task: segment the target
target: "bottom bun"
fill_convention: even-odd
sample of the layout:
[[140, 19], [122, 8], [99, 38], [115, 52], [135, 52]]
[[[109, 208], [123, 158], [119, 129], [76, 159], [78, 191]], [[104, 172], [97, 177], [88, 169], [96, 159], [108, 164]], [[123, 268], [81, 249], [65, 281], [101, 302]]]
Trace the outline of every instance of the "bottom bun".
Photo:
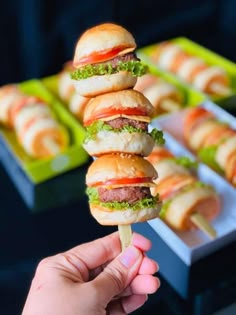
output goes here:
[[157, 217], [158, 217], [161, 207], [161, 202], [157, 204], [155, 208], [146, 208], [139, 210], [134, 210], [130, 209], [124, 210], [104, 211], [103, 208], [102, 208], [97, 205], [90, 204], [90, 209], [91, 213], [96, 220], [102, 225], [125, 225], [140, 222], [142, 222], [153, 219]]
[[120, 152], [145, 156], [148, 156], [151, 152], [155, 143], [151, 136], [147, 133], [143, 133], [133, 132], [134, 133], [124, 132], [120, 133], [109, 131], [101, 131], [97, 133], [96, 138], [89, 141], [83, 144], [83, 146], [88, 153], [92, 156], [99, 156], [103, 154]]
[[87, 97], [93, 97], [102, 94], [115, 91], [119, 91], [124, 89], [133, 88], [137, 81], [137, 77], [134, 77], [131, 73], [123, 71], [114, 74], [108, 75], [97, 75], [81, 80], [72, 80], [74, 84], [76, 91], [81, 95]]

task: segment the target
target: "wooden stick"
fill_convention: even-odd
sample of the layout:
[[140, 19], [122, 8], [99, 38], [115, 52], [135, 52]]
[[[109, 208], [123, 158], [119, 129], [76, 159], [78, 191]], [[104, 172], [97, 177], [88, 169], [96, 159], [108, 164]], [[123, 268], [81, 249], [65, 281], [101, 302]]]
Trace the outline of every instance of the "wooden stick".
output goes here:
[[220, 96], [228, 96], [232, 94], [232, 90], [228, 87], [218, 83], [213, 83], [210, 85], [211, 91]]
[[175, 101], [171, 99], [165, 99], [161, 102], [160, 106], [162, 109], [168, 112], [176, 112], [180, 110], [181, 109], [181, 105]]
[[120, 238], [122, 249], [123, 252], [131, 243], [132, 236], [132, 232], [131, 225], [118, 225], [118, 227]]
[[60, 151], [60, 147], [53, 139], [49, 137], [45, 137], [43, 140], [43, 143], [45, 147], [46, 147], [48, 151], [54, 155], [58, 154]]
[[191, 218], [190, 216], [192, 222], [201, 230], [205, 233], [211, 238], [213, 239], [216, 238], [217, 234], [215, 230], [208, 222], [200, 213], [197, 212], [193, 214], [192, 213]]

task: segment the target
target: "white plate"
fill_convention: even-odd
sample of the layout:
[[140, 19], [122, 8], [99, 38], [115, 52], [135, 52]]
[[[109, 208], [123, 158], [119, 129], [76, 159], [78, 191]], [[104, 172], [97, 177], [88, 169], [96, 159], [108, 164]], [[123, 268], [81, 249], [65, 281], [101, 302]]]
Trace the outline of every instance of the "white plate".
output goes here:
[[[222, 207], [220, 214], [212, 223], [217, 233], [216, 239], [212, 240], [202, 232], [200, 230], [185, 232], [177, 232], [168, 227], [161, 219], [156, 219], [148, 221], [150, 225], [175, 253], [188, 265], [210, 254], [228, 244], [234, 240], [236, 240], [236, 190], [225, 180], [219, 175], [202, 163], [199, 163], [198, 174], [200, 180], [213, 186], [220, 196]], [[178, 130], [181, 130], [181, 117], [179, 113], [163, 116], [159, 119], [154, 120], [151, 125], [151, 128], [156, 128], [163, 129], [165, 133], [166, 147], [173, 153], [178, 156], [188, 156], [194, 159], [194, 156], [182, 145], [181, 141], [178, 142], [166, 131], [167, 129], [162, 127], [168, 125], [168, 131], [171, 130], [175, 130], [175, 137], [179, 138], [181, 134], [180, 132], [173, 128], [173, 121], [175, 121], [178, 126]], [[229, 114], [224, 115], [224, 120], [231, 123], [232, 119]], [[221, 110], [220, 108], [220, 115], [222, 115]]]

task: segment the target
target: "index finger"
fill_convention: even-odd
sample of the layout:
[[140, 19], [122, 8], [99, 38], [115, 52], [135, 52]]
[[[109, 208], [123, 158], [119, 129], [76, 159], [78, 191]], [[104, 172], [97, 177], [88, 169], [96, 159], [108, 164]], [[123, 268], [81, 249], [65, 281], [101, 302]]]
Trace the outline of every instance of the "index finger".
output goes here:
[[[114, 232], [114, 233], [88, 243], [83, 244], [75, 247], [68, 251], [67, 254], [71, 254], [84, 262], [89, 270], [94, 269], [112, 260], [120, 254], [121, 250], [121, 246], [118, 232]], [[143, 236], [137, 233], [133, 233], [132, 240], [132, 245], [133, 245], [143, 251], [149, 250], [151, 246], [151, 242]]]

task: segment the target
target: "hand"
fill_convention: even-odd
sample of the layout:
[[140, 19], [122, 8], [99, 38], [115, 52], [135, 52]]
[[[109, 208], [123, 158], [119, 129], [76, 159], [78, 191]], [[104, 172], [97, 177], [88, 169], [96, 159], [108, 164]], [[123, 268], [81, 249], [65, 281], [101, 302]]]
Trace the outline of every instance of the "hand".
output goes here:
[[160, 284], [159, 279], [152, 275], [158, 271], [158, 266], [156, 262], [145, 256], [144, 252], [149, 250], [151, 246], [151, 242], [141, 235], [134, 233], [132, 239], [132, 243], [125, 251], [121, 253], [120, 240], [117, 232], [89, 243], [83, 244], [65, 252], [45, 259], [40, 262], [37, 268], [23, 311], [23, 315], [74, 315], [127, 314], [134, 311], [145, 303], [148, 294], [156, 292]]

